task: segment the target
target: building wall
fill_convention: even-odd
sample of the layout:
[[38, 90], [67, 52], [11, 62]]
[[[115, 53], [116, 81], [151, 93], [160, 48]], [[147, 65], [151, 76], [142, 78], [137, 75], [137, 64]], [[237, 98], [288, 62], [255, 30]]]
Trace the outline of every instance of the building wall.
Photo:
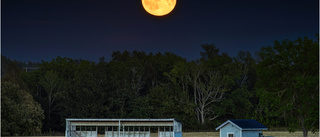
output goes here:
[[176, 132], [182, 132], [182, 124], [176, 121], [174, 121], [173, 131]]
[[174, 137], [182, 137], [182, 132], [174, 132]]
[[158, 133], [159, 137], [174, 137], [174, 132], [168, 131], [161, 131]]
[[259, 137], [259, 133], [262, 133], [262, 131], [242, 131], [242, 136], [245, 137]]
[[97, 137], [97, 131], [76, 131], [76, 135], [79, 137]]
[[[120, 132], [120, 137], [150, 137], [150, 131], [123, 131], [125, 132], [121, 131]], [[105, 135], [105, 137], [117, 137], [119, 136], [119, 132], [117, 131], [109, 131], [107, 132], [106, 130]]]
[[[241, 137], [240, 135], [240, 129], [239, 129], [233, 125], [229, 123], [220, 129], [220, 137], [228, 137], [228, 133], [234, 133], [234, 137]], [[242, 137], [246, 137], [244, 136], [243, 136]]]

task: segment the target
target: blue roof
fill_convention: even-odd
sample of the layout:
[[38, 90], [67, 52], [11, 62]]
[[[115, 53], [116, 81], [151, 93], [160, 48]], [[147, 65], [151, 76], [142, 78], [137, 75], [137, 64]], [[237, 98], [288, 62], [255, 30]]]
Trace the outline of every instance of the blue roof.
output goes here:
[[254, 128], [268, 128], [257, 121], [252, 119], [233, 119], [231, 120], [230, 121], [243, 129]]
[[263, 125], [257, 121], [252, 119], [231, 119], [233, 120], [229, 120], [225, 122], [215, 129], [217, 130], [223, 127], [227, 124], [229, 123], [234, 125], [242, 130], [267, 130], [267, 127]]

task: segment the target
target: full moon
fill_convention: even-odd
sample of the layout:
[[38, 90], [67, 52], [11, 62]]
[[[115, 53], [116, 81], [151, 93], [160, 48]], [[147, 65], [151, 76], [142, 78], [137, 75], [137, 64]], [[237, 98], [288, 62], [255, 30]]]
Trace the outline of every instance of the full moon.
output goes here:
[[163, 16], [169, 14], [174, 8], [176, 4], [176, 0], [142, 0], [142, 4], [145, 10], [149, 13], [155, 16]]

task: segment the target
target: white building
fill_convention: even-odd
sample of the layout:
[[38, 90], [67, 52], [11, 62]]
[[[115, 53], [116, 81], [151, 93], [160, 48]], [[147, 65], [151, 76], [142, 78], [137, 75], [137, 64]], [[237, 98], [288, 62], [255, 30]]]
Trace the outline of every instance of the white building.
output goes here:
[[182, 137], [182, 124], [175, 119], [66, 119], [66, 132], [65, 136], [68, 137], [102, 137], [100, 136], [107, 137], [150, 137], [151, 132], [157, 132], [158, 137]]

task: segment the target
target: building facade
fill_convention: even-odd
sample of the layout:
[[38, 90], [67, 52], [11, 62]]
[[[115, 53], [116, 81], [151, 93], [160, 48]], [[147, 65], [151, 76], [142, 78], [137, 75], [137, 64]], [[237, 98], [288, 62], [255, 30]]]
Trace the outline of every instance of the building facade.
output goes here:
[[182, 137], [182, 124], [175, 119], [66, 119], [66, 130], [65, 136], [68, 137], [151, 137], [151, 135], [155, 135], [158, 137]]
[[220, 130], [220, 137], [261, 137], [263, 133], [263, 130], [267, 130], [267, 127], [266, 127], [257, 121], [252, 119], [241, 119], [239, 120], [229, 120], [225, 122], [216, 128], [216, 130]]

